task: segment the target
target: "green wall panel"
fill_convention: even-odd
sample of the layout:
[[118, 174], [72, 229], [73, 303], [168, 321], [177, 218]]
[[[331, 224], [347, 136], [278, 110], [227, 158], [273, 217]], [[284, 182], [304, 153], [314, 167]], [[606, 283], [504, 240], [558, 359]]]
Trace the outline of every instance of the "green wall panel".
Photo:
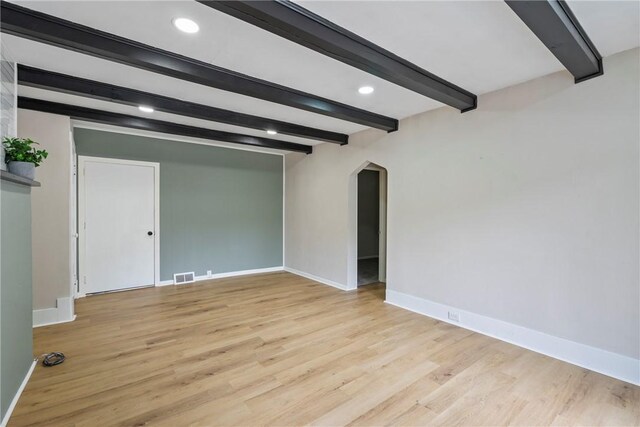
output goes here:
[[85, 129], [75, 129], [74, 136], [78, 155], [158, 162], [160, 166], [160, 246], [161, 280], [171, 279], [176, 272], [195, 271], [196, 275], [204, 275], [208, 269], [218, 273], [282, 266], [283, 200], [283, 156], [153, 138]]
[[1, 180], [0, 187], [0, 199], [1, 223], [0, 242], [1, 246], [0, 261], [0, 381], [0, 419], [4, 416], [11, 402], [24, 379], [33, 361], [32, 334], [32, 273], [31, 250], [31, 212], [30, 187]]

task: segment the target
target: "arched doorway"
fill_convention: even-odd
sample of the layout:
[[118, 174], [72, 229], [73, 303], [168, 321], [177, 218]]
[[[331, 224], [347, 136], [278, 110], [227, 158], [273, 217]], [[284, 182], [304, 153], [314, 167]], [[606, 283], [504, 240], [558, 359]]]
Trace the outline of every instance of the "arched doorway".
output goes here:
[[373, 162], [366, 161], [351, 174], [349, 184], [349, 215], [348, 288], [353, 290], [362, 287], [375, 284], [386, 283], [387, 267], [387, 187], [388, 172], [386, 168]]

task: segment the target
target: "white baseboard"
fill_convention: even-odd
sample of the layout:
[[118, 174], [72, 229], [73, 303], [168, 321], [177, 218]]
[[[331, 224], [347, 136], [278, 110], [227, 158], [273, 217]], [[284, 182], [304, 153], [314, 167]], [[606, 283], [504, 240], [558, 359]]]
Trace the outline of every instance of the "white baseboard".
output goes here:
[[[273, 267], [257, 269], [246, 270], [231, 272], [220, 273], [214, 274], [210, 276], [205, 275], [201, 276], [195, 276], [195, 282], [210, 280], [240, 276], [258, 274], [276, 272], [282, 271], [285, 269], [281, 266], [276, 266], [278, 267]], [[155, 286], [163, 286], [174, 285], [174, 280], [167, 280], [161, 281]]]
[[[640, 360], [568, 340], [510, 323], [471, 312], [466, 311], [403, 293], [387, 289], [385, 302], [420, 314], [492, 337], [539, 353], [618, 379], [640, 386]], [[456, 322], [449, 319], [447, 314], [451, 311], [458, 313], [460, 321]]]
[[72, 297], [66, 297], [62, 298], [58, 298], [56, 302], [56, 307], [47, 309], [33, 310], [33, 327], [37, 327], [69, 322], [73, 321], [76, 317], [74, 311], [74, 301]]
[[5, 427], [8, 423], [14, 409], [33, 372], [37, 364], [37, 360], [34, 360], [29, 369], [16, 393], [9, 406], [5, 414], [0, 423], [0, 427]]
[[290, 272], [290, 273], [313, 280], [317, 282], [331, 286], [341, 290], [345, 291], [349, 290], [347, 286], [334, 281], [317, 276], [288, 267], [284, 267], [284, 271]]

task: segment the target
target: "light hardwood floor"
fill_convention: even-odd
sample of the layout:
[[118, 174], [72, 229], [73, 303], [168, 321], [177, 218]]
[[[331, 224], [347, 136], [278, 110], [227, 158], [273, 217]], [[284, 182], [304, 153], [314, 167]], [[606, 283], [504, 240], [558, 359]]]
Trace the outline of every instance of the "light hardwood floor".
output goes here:
[[52, 368], [37, 367], [8, 425], [80, 425], [84, 426], [133, 425], [332, 425], [640, 425], [640, 388], [488, 337], [385, 304], [382, 284], [365, 287], [355, 292], [343, 292], [285, 272], [184, 285], [146, 289], [84, 298], [78, 302], [76, 322], [35, 329], [35, 352], [63, 351], [67, 356], [66, 363]]

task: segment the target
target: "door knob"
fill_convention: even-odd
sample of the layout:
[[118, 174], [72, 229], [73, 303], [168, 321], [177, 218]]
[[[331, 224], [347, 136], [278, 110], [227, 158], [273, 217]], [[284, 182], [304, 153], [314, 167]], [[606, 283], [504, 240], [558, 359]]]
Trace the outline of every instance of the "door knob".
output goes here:
[[153, 233], [152, 231], [148, 231], [147, 233], [150, 237], [151, 235], [152, 237]]

